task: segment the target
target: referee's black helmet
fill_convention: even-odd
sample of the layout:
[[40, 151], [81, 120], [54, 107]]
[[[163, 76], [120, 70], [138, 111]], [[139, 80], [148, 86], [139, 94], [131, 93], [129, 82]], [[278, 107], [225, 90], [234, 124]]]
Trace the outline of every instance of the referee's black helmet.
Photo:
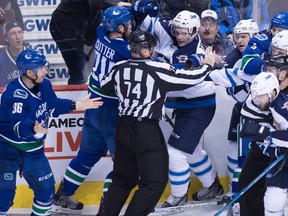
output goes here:
[[132, 53], [140, 54], [141, 48], [153, 48], [157, 45], [157, 41], [155, 37], [150, 33], [142, 30], [137, 30], [133, 32], [132, 32], [129, 38], [129, 45]]

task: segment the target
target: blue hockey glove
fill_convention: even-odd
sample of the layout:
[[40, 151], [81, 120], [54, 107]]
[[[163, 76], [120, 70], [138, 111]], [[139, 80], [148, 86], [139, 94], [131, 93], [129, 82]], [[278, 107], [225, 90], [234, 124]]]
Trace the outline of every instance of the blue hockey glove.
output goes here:
[[155, 17], [157, 16], [160, 9], [160, 4], [155, 0], [139, 0], [135, 2], [134, 2], [131, 7], [131, 12], [135, 19], [141, 18], [145, 18], [148, 15], [152, 16], [150, 17]]
[[242, 128], [239, 135], [240, 135], [241, 138], [251, 138], [255, 141], [263, 142], [269, 135], [269, 131], [270, 131], [269, 127], [263, 126], [257, 123], [253, 122], [247, 122], [242, 125]]
[[201, 57], [204, 58], [204, 54], [194, 54], [192, 55], [188, 58], [188, 59], [185, 64], [186, 65], [185, 68], [190, 69], [195, 69], [200, 68], [204, 65], [203, 64], [201, 60]]

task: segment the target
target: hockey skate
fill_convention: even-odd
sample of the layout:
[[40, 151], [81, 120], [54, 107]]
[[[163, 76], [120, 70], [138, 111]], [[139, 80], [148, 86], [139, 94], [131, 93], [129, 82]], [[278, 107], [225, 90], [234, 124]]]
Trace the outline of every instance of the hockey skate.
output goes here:
[[208, 188], [203, 188], [201, 189], [197, 192], [192, 195], [192, 200], [195, 201], [203, 201], [214, 198], [219, 195], [223, 194], [224, 190], [222, 185], [221, 184], [217, 175], [216, 175], [215, 179], [212, 185]]
[[71, 197], [70, 196], [66, 196], [63, 192], [64, 187], [64, 183], [62, 182], [61, 182], [59, 187], [55, 195], [54, 194], [54, 199], [52, 205], [52, 212], [55, 213], [62, 213], [70, 215], [80, 215], [84, 206], [83, 203], [79, 202], [78, 202]]
[[176, 197], [172, 195], [170, 195], [166, 201], [161, 205], [161, 208], [164, 208], [176, 206], [180, 206], [186, 204], [188, 199], [187, 192], [184, 196], [180, 197]]
[[221, 200], [222, 203], [229, 203], [233, 198], [235, 194], [235, 193], [232, 192], [232, 187], [230, 183], [228, 187], [228, 192], [224, 195], [223, 196]]

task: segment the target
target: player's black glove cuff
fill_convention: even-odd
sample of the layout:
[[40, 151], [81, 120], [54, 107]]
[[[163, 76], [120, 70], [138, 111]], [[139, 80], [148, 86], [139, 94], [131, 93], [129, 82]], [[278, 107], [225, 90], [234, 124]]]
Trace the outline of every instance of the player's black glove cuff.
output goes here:
[[263, 126], [257, 123], [253, 122], [247, 122], [242, 125], [242, 128], [239, 135], [240, 135], [241, 138], [251, 138], [255, 140], [256, 141], [262, 142], [268, 137], [269, 133], [269, 127]]

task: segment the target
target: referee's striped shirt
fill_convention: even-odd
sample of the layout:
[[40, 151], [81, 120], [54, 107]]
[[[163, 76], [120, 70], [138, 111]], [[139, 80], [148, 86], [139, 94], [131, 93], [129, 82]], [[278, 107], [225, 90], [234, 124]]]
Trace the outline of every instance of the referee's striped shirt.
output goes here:
[[101, 83], [103, 90], [110, 91], [115, 91], [120, 101], [119, 105], [120, 115], [122, 116], [139, 117], [157, 120], [160, 120], [162, 116], [162, 109], [166, 96], [166, 92], [173, 91], [182, 90], [202, 82], [211, 70], [211, 66], [205, 64], [201, 69], [190, 71], [182, 69], [176, 69], [168, 63], [157, 62], [146, 59], [136, 60], [131, 58], [130, 60], [122, 61], [114, 65], [110, 72], [102, 79]]

